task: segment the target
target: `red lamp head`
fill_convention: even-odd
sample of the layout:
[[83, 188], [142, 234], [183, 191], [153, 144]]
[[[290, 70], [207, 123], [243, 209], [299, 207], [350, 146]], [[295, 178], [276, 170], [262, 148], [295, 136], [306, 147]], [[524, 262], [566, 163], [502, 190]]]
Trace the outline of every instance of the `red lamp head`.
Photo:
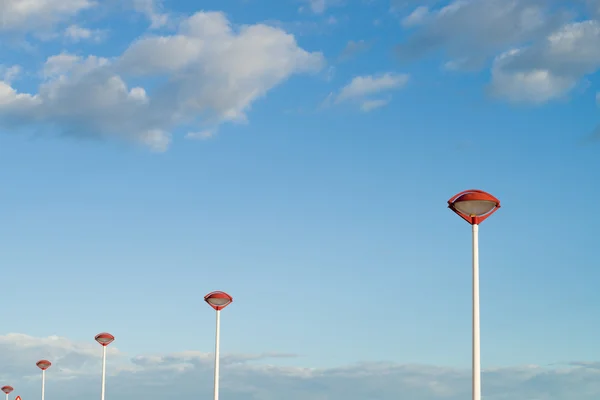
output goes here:
[[476, 190], [472, 189], [461, 192], [451, 198], [448, 202], [448, 207], [466, 221], [473, 225], [481, 223], [500, 208], [500, 201], [490, 194], [480, 190]]
[[6, 385], [8, 386], [4, 386], [0, 389], [6, 394], [9, 394], [15, 389], [11, 386], [10, 386]]
[[215, 291], [205, 295], [204, 299], [211, 307], [218, 311], [222, 310], [230, 304], [234, 299], [228, 294], [224, 292], [220, 291]]
[[104, 332], [99, 334], [95, 336], [95, 340], [100, 344], [103, 346], [107, 346], [115, 340], [115, 337], [109, 333]]
[[50, 361], [46, 360], [41, 360], [36, 363], [36, 364], [40, 369], [44, 371], [46, 370], [52, 365]]

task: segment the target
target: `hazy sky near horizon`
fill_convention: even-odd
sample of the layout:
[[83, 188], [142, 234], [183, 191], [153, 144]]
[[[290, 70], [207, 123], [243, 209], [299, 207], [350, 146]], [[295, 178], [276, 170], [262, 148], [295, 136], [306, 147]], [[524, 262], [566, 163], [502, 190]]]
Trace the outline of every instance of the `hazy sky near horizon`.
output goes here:
[[600, 394], [597, 233], [600, 216], [594, 207], [600, 170], [598, 132], [600, 1], [483, 0], [447, 1], [332, 0], [128, 1], [58, 0], [36, 1], [0, 0], [0, 262], [3, 266], [4, 327], [0, 332], [0, 384], [12, 384], [25, 400], [39, 395], [38, 359], [47, 358], [55, 363], [48, 373], [47, 400], [99, 396], [100, 348], [93, 335], [106, 330], [117, 338], [110, 348], [108, 400], [125, 400], [127, 396], [199, 398], [211, 395], [214, 313], [201, 299], [212, 290], [226, 290], [235, 300], [222, 314], [223, 399], [296, 399], [465, 399], [470, 393], [471, 331], [471, 227], [446, 208], [448, 198], [469, 187], [489, 191], [500, 199], [503, 207], [480, 227], [483, 393], [486, 400], [540, 399], [549, 400], [596, 399]]

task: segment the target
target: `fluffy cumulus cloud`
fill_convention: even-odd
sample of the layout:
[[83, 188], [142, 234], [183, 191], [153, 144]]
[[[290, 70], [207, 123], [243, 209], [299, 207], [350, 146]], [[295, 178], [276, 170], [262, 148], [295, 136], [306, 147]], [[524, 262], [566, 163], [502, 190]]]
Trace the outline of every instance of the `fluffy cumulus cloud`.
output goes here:
[[397, 46], [397, 52], [401, 59], [414, 60], [434, 51], [440, 51], [446, 58], [444, 65], [448, 70], [472, 70], [491, 64], [491, 80], [488, 90], [493, 96], [515, 103], [528, 103], [539, 104], [565, 96], [582, 81], [584, 77], [600, 69], [600, 48], [596, 45], [600, 39], [600, 0], [584, 0], [570, 4], [584, 7], [567, 7], [570, 3], [555, 0], [454, 0], [450, 2], [430, 2], [424, 6], [415, 4], [401, 15], [401, 23], [408, 33], [408, 38]]
[[0, 31], [30, 31], [38, 29], [48, 29], [57, 23], [61, 22], [76, 15], [83, 10], [94, 7], [97, 3], [92, 0], [46, 0], [42, 1], [10, 0], [0, 0]]
[[561, 97], [570, 91], [585, 75], [593, 73], [600, 68], [600, 22], [592, 20], [568, 24], [549, 35], [546, 39], [528, 47], [509, 51], [496, 58], [492, 71], [491, 91], [497, 96], [514, 101], [540, 103]]
[[354, 77], [348, 84], [341, 88], [337, 94], [332, 93], [326, 100], [325, 105], [338, 104], [348, 102], [358, 104], [361, 111], [368, 112], [387, 105], [391, 99], [389, 95], [383, 98], [381, 96], [391, 91], [399, 89], [406, 85], [409, 80], [409, 75], [405, 74], [387, 73], [383, 73], [385, 74], [361, 76]]
[[[166, 36], [145, 36], [134, 42], [119, 56], [107, 58], [62, 53], [48, 58], [43, 68], [44, 79], [36, 93], [21, 93], [5, 80], [0, 82], [0, 123], [15, 129], [54, 126], [59, 132], [86, 137], [119, 137], [143, 143], [158, 151], [164, 151], [171, 141], [171, 132], [177, 128], [188, 127], [192, 132], [213, 130], [221, 123], [227, 121], [243, 122], [252, 103], [294, 74], [316, 72], [322, 68], [324, 60], [320, 53], [311, 53], [299, 47], [294, 37], [280, 29], [260, 24], [234, 28], [223, 13], [217, 12], [199, 12], [182, 21], [176, 33]], [[151, 87], [127, 84], [129, 80], [139, 82], [154, 82]]]
[[407, 40], [397, 46], [397, 53], [401, 59], [410, 60], [423, 56], [432, 51], [440, 50], [453, 60], [453, 65], [465, 69], [479, 68], [491, 56], [500, 51], [504, 51], [506, 47], [528, 42], [544, 36], [558, 26], [567, 16], [562, 13], [551, 13], [548, 8], [549, 1], [535, 0], [455, 0], [447, 4], [431, 9], [425, 6], [418, 6], [403, 18], [402, 25], [413, 30]]
[[[390, 399], [406, 398], [417, 400], [463, 400], [470, 397], [470, 371], [461, 369], [421, 365], [386, 363], [362, 363], [332, 368], [285, 367], [273, 365], [272, 360], [278, 358], [289, 358], [294, 361], [293, 354], [224, 354], [221, 361], [221, 393], [224, 398], [265, 400], [285, 397], [290, 400], [317, 399], [335, 400]], [[0, 365], [0, 379], [16, 388], [13, 394], [28, 398], [39, 396], [40, 374], [34, 363], [42, 357], [54, 363], [47, 373], [46, 396], [68, 400], [98, 396], [101, 367], [101, 348], [94, 342], [78, 343], [62, 337], [37, 338], [21, 334], [0, 335], [0, 354], [3, 361]], [[150, 399], [164, 398], [165, 394], [183, 399], [209, 398], [212, 391], [213, 355], [196, 351], [161, 354], [130, 355], [119, 350], [119, 342], [108, 347], [107, 393], [112, 400], [124, 400], [132, 397]], [[532, 365], [528, 366], [483, 370], [483, 394], [486, 399], [495, 400], [534, 399], [555, 400], [596, 400], [600, 394], [600, 363], [586, 362], [575, 362], [564, 365], [548, 367]]]

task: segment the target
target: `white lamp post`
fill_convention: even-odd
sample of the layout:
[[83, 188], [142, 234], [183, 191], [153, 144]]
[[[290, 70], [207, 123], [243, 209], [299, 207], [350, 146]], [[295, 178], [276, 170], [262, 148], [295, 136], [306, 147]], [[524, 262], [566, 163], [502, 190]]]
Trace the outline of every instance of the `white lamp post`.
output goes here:
[[9, 400], [9, 394], [15, 389], [11, 386], [10, 386], [6, 385], [8, 386], [4, 386], [0, 389], [6, 394], [6, 400]]
[[44, 400], [45, 396], [45, 371], [52, 365], [50, 361], [46, 360], [41, 360], [36, 363], [36, 364], [42, 371], [42, 389], [41, 400]]
[[109, 333], [104, 332], [99, 334], [95, 336], [95, 340], [102, 345], [103, 350], [102, 365], [102, 372], [101, 393], [101, 400], [105, 400], [105, 393], [106, 371], [106, 347], [115, 340], [114, 336]]
[[500, 201], [490, 194], [479, 190], [467, 190], [452, 197], [448, 202], [448, 207], [462, 218], [472, 225], [472, 270], [473, 268], [472, 298], [473, 303], [472, 316], [472, 400], [481, 400], [481, 372], [480, 349], [480, 313], [479, 306], [480, 302], [479, 295], [479, 264], [478, 231], [479, 224], [500, 208]]
[[231, 296], [224, 292], [218, 291], [210, 293], [203, 298], [212, 308], [216, 310], [216, 332], [215, 355], [214, 387], [214, 400], [218, 400], [219, 396], [219, 364], [220, 342], [220, 311], [229, 305], [234, 300]]

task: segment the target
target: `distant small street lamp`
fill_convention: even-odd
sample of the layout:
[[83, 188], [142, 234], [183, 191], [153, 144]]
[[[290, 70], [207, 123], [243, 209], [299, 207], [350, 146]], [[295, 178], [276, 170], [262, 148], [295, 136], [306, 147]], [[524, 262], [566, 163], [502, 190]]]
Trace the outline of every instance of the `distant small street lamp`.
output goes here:
[[44, 400], [45, 396], [45, 373], [48, 368], [52, 365], [50, 361], [46, 360], [41, 360], [36, 363], [37, 367], [41, 369], [42, 371], [42, 389], [41, 400]]
[[103, 350], [102, 365], [102, 372], [101, 395], [101, 400], [105, 400], [105, 392], [106, 370], [106, 350], [107, 346], [115, 340], [115, 337], [109, 333], [104, 332], [99, 334], [95, 336], [95, 340], [102, 345]]
[[8, 386], [4, 386], [0, 389], [6, 394], [6, 400], [9, 400], [9, 394], [15, 389], [11, 386], [10, 386], [6, 385]]

